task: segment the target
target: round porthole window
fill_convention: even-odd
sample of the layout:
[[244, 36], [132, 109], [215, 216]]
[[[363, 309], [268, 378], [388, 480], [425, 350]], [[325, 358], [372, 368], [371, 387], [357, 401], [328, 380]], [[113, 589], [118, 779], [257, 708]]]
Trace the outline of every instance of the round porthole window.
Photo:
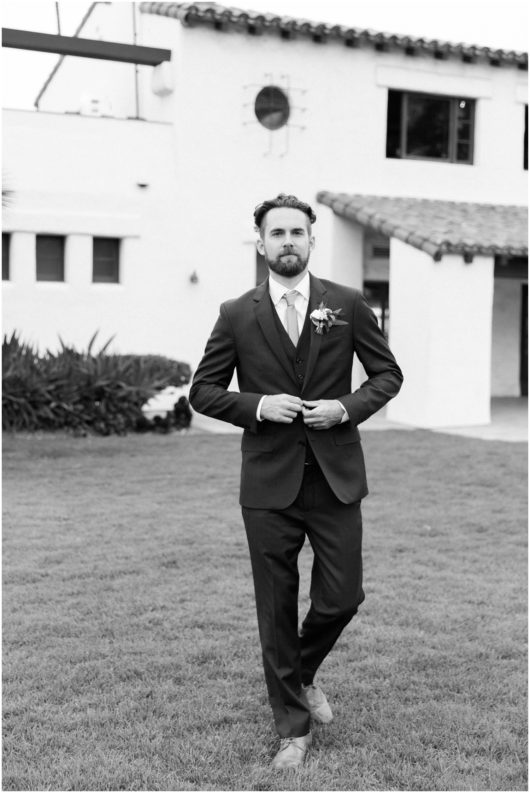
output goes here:
[[266, 128], [270, 130], [275, 130], [279, 129], [286, 124], [289, 118], [290, 112], [289, 100], [285, 92], [281, 89], [275, 86], [266, 86], [259, 91], [255, 101], [255, 114], [259, 122]]

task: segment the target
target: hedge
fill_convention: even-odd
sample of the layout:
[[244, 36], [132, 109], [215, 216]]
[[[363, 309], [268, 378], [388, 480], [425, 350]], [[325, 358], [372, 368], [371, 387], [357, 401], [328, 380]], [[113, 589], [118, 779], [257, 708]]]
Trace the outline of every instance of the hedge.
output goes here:
[[55, 430], [66, 429], [78, 434], [92, 433], [104, 435], [121, 434], [146, 428], [140, 407], [161, 389], [169, 385], [180, 386], [190, 382], [191, 371], [188, 364], [157, 355], [115, 355], [106, 353], [110, 340], [96, 353], [92, 352], [97, 333], [91, 338], [86, 352], [80, 352], [62, 342], [59, 352], [46, 351], [42, 356], [29, 344], [22, 342], [16, 330], [10, 337], [4, 336], [2, 348], [2, 425], [4, 430], [15, 431]]

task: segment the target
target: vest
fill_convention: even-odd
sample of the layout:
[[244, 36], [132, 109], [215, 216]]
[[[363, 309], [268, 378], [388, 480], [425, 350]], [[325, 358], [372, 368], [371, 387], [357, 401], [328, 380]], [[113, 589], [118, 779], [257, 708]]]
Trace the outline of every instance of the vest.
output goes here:
[[[312, 325], [309, 315], [309, 310], [307, 311], [303, 327], [296, 348], [294, 346], [277, 313], [273, 305], [273, 313], [284, 349], [290, 361], [297, 380], [299, 384], [298, 394], [300, 397], [304, 382], [310, 346], [310, 336]], [[304, 434], [306, 437], [306, 463], [314, 465], [315, 461], [307, 436], [301, 415], [300, 413], [296, 420], [301, 422], [304, 428]]]
[[309, 311], [307, 311], [303, 327], [296, 348], [294, 346], [277, 313], [273, 305], [273, 315], [278, 328], [282, 344], [293, 368], [294, 373], [299, 385], [299, 394], [300, 396], [304, 382], [309, 352], [310, 342], [311, 322], [309, 318]]

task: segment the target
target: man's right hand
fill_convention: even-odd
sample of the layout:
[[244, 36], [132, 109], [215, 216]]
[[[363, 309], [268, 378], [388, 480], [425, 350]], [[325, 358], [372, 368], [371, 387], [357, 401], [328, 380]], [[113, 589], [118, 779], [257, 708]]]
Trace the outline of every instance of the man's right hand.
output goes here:
[[261, 407], [261, 418], [271, 421], [281, 423], [292, 423], [297, 414], [302, 411], [302, 401], [299, 397], [286, 394], [280, 394], [266, 396], [263, 401]]

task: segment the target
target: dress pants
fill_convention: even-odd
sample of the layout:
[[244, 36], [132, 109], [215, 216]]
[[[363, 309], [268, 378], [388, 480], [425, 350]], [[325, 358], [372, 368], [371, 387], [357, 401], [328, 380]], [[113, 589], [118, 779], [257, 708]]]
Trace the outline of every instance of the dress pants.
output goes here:
[[[258, 624], [267, 688], [277, 731], [282, 738], [306, 735], [310, 729], [309, 711], [300, 697], [302, 684], [307, 685], [311, 683], [318, 668], [364, 599], [362, 584], [362, 525], [360, 503], [344, 504], [337, 499], [317, 464], [305, 465], [303, 481], [297, 498], [288, 508], [278, 510], [242, 508], [251, 560], [255, 590]], [[298, 556], [307, 535], [314, 554], [310, 590], [311, 606], [298, 632], [298, 599], [299, 585]]]

